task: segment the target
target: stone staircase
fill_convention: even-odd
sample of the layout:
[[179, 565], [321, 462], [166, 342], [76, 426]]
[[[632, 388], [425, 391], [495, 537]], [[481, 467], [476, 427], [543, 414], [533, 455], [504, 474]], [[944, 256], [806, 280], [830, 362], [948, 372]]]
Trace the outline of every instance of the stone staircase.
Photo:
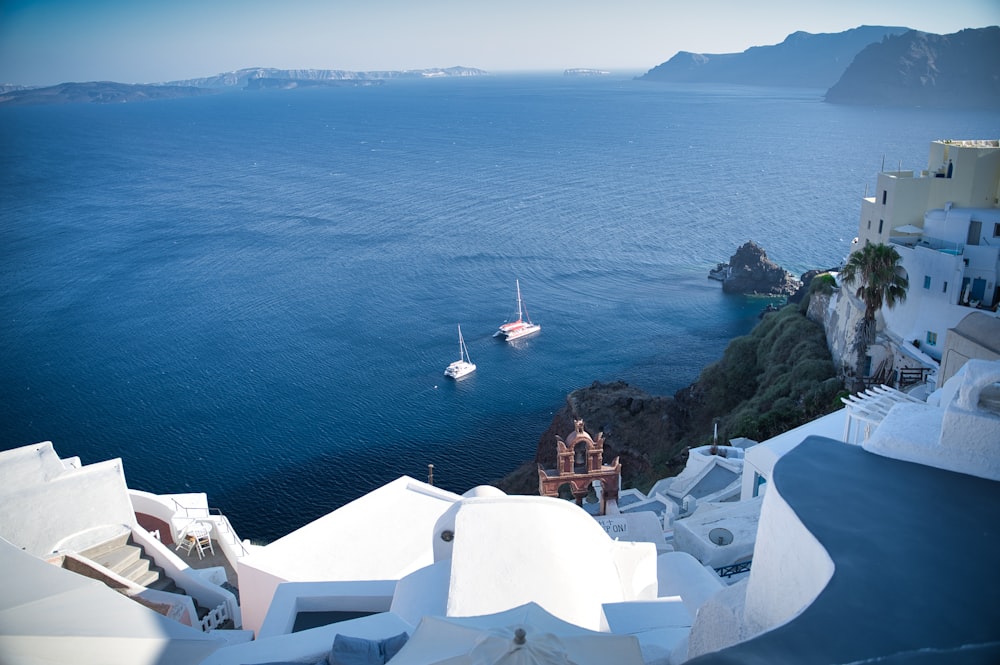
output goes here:
[[[188, 595], [183, 588], [177, 586], [173, 579], [166, 575], [164, 569], [156, 564], [145, 552], [141, 545], [135, 543], [129, 533], [125, 533], [100, 544], [79, 552], [79, 555], [92, 561], [140, 586], [151, 589], [184, 595]], [[209, 611], [192, 598], [200, 621]]]
[[164, 579], [169, 579], [164, 574], [163, 569], [155, 565], [151, 558], [147, 556], [141, 546], [134, 544], [130, 534], [126, 533], [100, 544], [79, 552], [80, 555], [141, 586], [151, 588], [161, 588], [152, 585], [160, 583]]

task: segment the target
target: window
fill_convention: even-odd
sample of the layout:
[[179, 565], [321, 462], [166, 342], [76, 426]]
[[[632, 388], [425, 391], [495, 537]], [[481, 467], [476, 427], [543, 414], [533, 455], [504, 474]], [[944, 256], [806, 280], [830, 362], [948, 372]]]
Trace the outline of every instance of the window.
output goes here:
[[887, 190], [883, 190], [882, 199], [882, 204], [885, 205], [887, 200]]
[[936, 332], [928, 331], [926, 335], [926, 340], [928, 344], [933, 346], [936, 345], [937, 340], [937, 336]]
[[867, 222], [867, 229], [870, 230], [871, 228], [871, 222], [870, 218]]
[[931, 276], [925, 276], [924, 278], [924, 282], [923, 287], [926, 289], [930, 289], [931, 285]]
[[943, 293], [947, 293], [948, 283], [946, 280], [943, 284]]
[[994, 223], [993, 237], [1000, 237], [1000, 223]]
[[[754, 471], [754, 479], [753, 496], [755, 497], [760, 495], [762, 486], [766, 484], [767, 481], [765, 477]], [[766, 486], [764, 489], [766, 490]]]
[[884, 220], [879, 219], [881, 220], [879, 222], [878, 233], [881, 234], [883, 230], [883, 228]]

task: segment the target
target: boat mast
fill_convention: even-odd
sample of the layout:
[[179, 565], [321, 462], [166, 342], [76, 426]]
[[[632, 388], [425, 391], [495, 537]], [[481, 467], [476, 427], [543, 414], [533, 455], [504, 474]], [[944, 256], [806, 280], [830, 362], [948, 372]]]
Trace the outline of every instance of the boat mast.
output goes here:
[[522, 310], [522, 304], [521, 295], [519, 287], [519, 280], [516, 280], [517, 299], [518, 311], [518, 316], [517, 320], [521, 321], [523, 317]]

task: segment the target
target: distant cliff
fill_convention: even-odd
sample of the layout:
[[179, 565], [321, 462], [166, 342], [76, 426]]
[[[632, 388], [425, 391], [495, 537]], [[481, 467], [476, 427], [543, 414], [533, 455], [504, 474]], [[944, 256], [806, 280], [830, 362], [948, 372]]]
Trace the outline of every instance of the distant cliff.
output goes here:
[[881, 41], [886, 37], [906, 33], [909, 29], [904, 27], [863, 26], [843, 32], [828, 34], [792, 33], [779, 45], [752, 47], [741, 53], [725, 54], [699, 54], [682, 51], [666, 62], [656, 66], [638, 79], [650, 81], [709, 83], [724, 83], [784, 87], [806, 87], [828, 89], [837, 82], [858, 54], [869, 45]]
[[831, 103], [942, 108], [968, 108], [997, 110], [1000, 106], [1000, 27], [995, 27], [971, 29], [948, 35], [937, 35], [914, 31], [888, 38], [861, 51], [839, 81], [828, 90], [825, 100]]
[[[299, 82], [306, 86], [304, 82], [359, 81], [375, 81], [395, 79], [407, 79], [484, 76], [489, 74], [479, 69], [464, 67], [452, 67], [410, 70], [351, 71], [347, 70], [251, 68], [222, 73], [207, 77], [170, 82], [166, 85], [177, 85], [204, 88], [245, 88], [255, 80]], [[270, 83], [259, 87], [276, 87], [275, 83]], [[289, 83], [286, 87], [296, 87]]]

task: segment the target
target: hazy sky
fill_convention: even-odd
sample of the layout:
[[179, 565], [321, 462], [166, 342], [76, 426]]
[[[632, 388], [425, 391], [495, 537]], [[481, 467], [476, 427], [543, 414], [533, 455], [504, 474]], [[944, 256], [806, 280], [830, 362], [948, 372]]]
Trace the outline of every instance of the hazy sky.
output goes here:
[[312, 68], [353, 70], [414, 69], [462, 65], [491, 71], [558, 70], [574, 67], [646, 71], [682, 50], [706, 53], [728, 53], [781, 42], [791, 31], [838, 32], [862, 25], [893, 25], [946, 35], [965, 28], [1000, 24], [1000, 0], [687, 0], [227, 0], [0, 0], [0, 82], [42, 86], [67, 81], [159, 82], [212, 75], [245, 67]]

